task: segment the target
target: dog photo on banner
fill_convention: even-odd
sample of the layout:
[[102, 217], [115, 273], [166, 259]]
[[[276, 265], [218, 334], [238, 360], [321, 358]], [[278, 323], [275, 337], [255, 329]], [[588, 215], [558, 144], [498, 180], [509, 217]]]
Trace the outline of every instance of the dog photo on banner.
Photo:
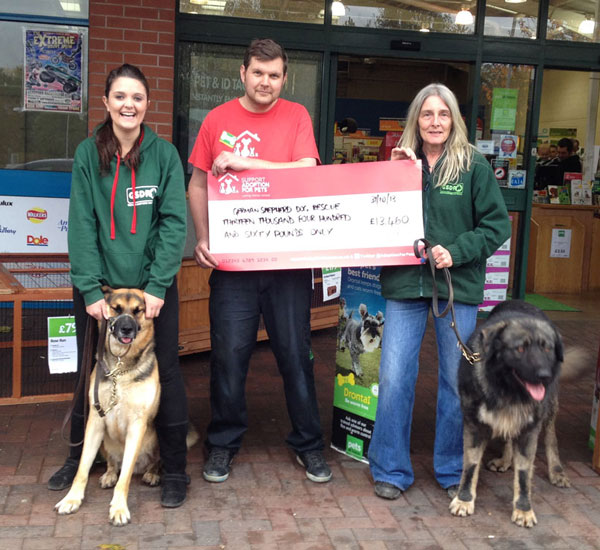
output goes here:
[[377, 406], [379, 370], [385, 315], [385, 299], [381, 297], [379, 279], [380, 267], [355, 267], [342, 269], [341, 295], [339, 302], [334, 400], [332, 439], [332, 448], [367, 463], [367, 453], [374, 423]]

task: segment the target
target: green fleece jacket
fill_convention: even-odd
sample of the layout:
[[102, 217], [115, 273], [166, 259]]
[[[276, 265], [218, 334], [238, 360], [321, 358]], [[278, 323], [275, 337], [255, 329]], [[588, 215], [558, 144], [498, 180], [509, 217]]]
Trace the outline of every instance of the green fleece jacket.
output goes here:
[[[432, 247], [439, 244], [448, 250], [452, 257], [453, 265], [450, 269], [454, 291], [454, 297], [457, 302], [474, 305], [480, 304], [483, 300], [483, 290], [485, 279], [486, 260], [510, 237], [510, 224], [505, 204], [490, 164], [479, 152], [475, 151], [470, 169], [462, 174], [458, 182], [439, 187], [434, 187], [439, 175], [435, 169], [430, 173], [424, 162], [423, 173], [423, 210], [425, 238], [429, 241]], [[380, 275], [382, 294], [385, 298], [398, 300], [407, 299], [430, 298], [432, 294], [432, 278], [429, 264], [412, 266], [383, 267]], [[440, 298], [447, 299], [448, 291], [443, 274], [438, 270], [435, 275]]]
[[[105, 284], [115, 288], [143, 288], [147, 293], [162, 299], [180, 267], [187, 230], [187, 213], [183, 170], [177, 150], [172, 144], [160, 138], [145, 125], [140, 151], [140, 165], [134, 174], [121, 160], [116, 180], [117, 158], [112, 159], [109, 175], [100, 175], [99, 158], [94, 136], [84, 140], [76, 149], [73, 167], [69, 211], [68, 244], [72, 283], [83, 295], [87, 306], [104, 297], [100, 287]], [[114, 240], [111, 236], [111, 196], [115, 182], [114, 207]], [[135, 180], [135, 207], [132, 193]]]

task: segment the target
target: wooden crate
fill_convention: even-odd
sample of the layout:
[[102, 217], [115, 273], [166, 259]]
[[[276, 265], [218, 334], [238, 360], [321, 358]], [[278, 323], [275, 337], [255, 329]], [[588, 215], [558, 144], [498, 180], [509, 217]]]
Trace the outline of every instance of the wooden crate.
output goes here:
[[[47, 333], [44, 328], [52, 309], [67, 304], [72, 308], [72, 287], [56, 288], [27, 288], [19, 282], [18, 277], [25, 274], [42, 277], [46, 273], [68, 273], [68, 268], [39, 268], [34, 265], [40, 262], [68, 262], [67, 255], [30, 257], [18, 255], [0, 255], [0, 404], [10, 404], [67, 400], [71, 398], [76, 378], [75, 373], [50, 375], [47, 364]], [[210, 329], [208, 305], [210, 289], [208, 283], [210, 271], [199, 267], [193, 259], [184, 259], [178, 277], [180, 310], [179, 317], [179, 355], [191, 354], [210, 350]], [[337, 325], [338, 300], [323, 303], [320, 270], [315, 270], [315, 285], [311, 306], [311, 326], [313, 330]], [[266, 340], [268, 336], [261, 321], [257, 336], [257, 340]], [[15, 267], [15, 262], [30, 262], [31, 266]], [[28, 328], [32, 323], [36, 324], [37, 331]], [[35, 315], [36, 307], [40, 312], [39, 316]]]

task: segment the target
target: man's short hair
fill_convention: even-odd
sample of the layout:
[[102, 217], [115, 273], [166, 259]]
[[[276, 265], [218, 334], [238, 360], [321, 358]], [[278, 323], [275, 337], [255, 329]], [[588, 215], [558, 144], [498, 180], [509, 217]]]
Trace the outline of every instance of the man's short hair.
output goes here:
[[284, 61], [283, 74], [287, 74], [288, 56], [283, 47], [272, 39], [254, 39], [245, 51], [243, 65], [247, 69], [253, 57], [261, 61], [269, 61], [280, 58]]
[[563, 138], [558, 141], [557, 146], [560, 147], [566, 148], [569, 153], [572, 153], [573, 149], [573, 143], [571, 139], [567, 138]]

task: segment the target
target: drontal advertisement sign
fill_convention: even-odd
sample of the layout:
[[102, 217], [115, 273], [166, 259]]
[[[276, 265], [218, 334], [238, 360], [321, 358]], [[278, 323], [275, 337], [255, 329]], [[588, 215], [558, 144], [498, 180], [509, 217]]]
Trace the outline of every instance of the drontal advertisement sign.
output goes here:
[[381, 339], [383, 334], [385, 317], [385, 299], [381, 296], [379, 279], [380, 267], [358, 267], [342, 269], [342, 287], [340, 301], [334, 391], [334, 403], [332, 437], [332, 447], [337, 450], [361, 461], [367, 462], [367, 455], [375, 420], [378, 398], [379, 365], [381, 356]]

